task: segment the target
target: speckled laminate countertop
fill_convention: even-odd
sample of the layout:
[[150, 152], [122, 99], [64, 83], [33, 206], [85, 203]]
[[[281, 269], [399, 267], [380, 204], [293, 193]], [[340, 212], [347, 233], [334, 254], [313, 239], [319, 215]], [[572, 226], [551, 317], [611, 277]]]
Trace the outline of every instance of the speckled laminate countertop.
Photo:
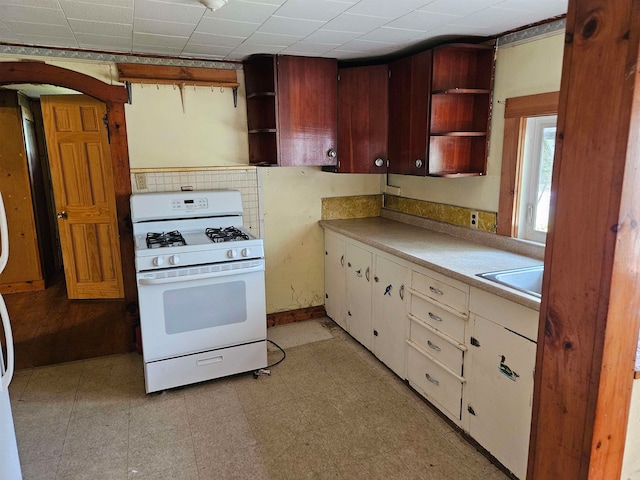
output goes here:
[[541, 302], [538, 298], [481, 278], [476, 274], [488, 272], [539, 265], [543, 264], [543, 260], [510, 252], [455, 236], [383, 217], [371, 217], [369, 218], [319, 221], [322, 227], [398, 257], [510, 300], [532, 309], [539, 310]]

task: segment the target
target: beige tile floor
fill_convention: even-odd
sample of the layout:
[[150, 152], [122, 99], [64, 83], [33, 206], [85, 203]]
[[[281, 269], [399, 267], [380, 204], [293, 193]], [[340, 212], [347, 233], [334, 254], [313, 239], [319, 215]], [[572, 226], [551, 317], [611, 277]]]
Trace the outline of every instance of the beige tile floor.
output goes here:
[[[382, 364], [328, 319], [272, 328], [268, 335], [287, 347], [287, 359], [272, 369], [272, 375], [254, 379], [250, 373], [145, 396], [141, 357], [135, 353], [17, 372], [10, 391], [24, 478], [41, 480], [58, 479], [116, 480], [123, 479], [183, 480], [202, 479], [413, 479], [507, 479]], [[270, 352], [270, 359], [278, 359], [279, 352]]]

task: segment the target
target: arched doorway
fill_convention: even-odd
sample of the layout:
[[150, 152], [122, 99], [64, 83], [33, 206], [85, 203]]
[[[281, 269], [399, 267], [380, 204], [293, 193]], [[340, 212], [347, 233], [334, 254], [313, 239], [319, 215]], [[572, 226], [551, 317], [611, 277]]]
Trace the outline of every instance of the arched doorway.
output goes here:
[[[0, 62], [0, 86], [19, 83], [46, 84], [72, 89], [92, 97], [104, 103], [107, 109], [107, 122], [110, 138], [110, 152], [121, 254], [121, 261], [124, 289], [124, 302], [122, 302], [122, 320], [126, 322], [132, 332], [137, 299], [134, 264], [134, 247], [129, 222], [130, 215], [129, 202], [131, 190], [124, 103], [129, 99], [125, 87], [109, 85], [93, 77], [59, 67], [35, 62]], [[133, 341], [129, 347], [133, 346]]]

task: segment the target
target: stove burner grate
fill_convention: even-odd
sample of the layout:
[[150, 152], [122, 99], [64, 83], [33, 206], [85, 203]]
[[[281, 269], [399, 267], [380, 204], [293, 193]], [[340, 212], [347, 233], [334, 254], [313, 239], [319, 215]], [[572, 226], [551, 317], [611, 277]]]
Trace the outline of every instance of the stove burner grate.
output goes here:
[[182, 235], [179, 231], [175, 230], [176, 231], [158, 233], [152, 232], [147, 233], [146, 239], [146, 243], [148, 248], [157, 248], [177, 246], [182, 246], [186, 245], [186, 241], [184, 239]]
[[205, 233], [210, 240], [215, 243], [234, 241], [249, 240], [250, 236], [235, 227], [227, 227], [225, 228], [206, 228]]

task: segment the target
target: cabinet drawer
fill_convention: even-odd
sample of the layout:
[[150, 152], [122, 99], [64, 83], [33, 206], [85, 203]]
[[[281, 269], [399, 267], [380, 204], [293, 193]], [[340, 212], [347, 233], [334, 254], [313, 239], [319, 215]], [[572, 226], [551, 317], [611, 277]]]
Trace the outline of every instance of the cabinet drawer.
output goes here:
[[413, 271], [412, 274], [411, 285], [414, 290], [438, 302], [448, 306], [466, 315], [467, 311], [469, 286], [435, 273], [429, 276]]
[[409, 339], [427, 352], [433, 357], [448, 367], [454, 372], [462, 377], [463, 352], [460, 348], [436, 333], [421, 322], [411, 318]]
[[409, 312], [413, 315], [431, 326], [437, 330], [447, 335], [457, 342], [464, 344], [464, 333], [466, 320], [444, 309], [429, 301], [415, 295], [411, 295]]
[[463, 383], [459, 379], [452, 375], [433, 361], [414, 348], [410, 346], [407, 348], [408, 354], [408, 361], [407, 368], [408, 378], [413, 387], [425, 396], [429, 400], [442, 410], [450, 417], [457, 420], [461, 419], [461, 404]]

